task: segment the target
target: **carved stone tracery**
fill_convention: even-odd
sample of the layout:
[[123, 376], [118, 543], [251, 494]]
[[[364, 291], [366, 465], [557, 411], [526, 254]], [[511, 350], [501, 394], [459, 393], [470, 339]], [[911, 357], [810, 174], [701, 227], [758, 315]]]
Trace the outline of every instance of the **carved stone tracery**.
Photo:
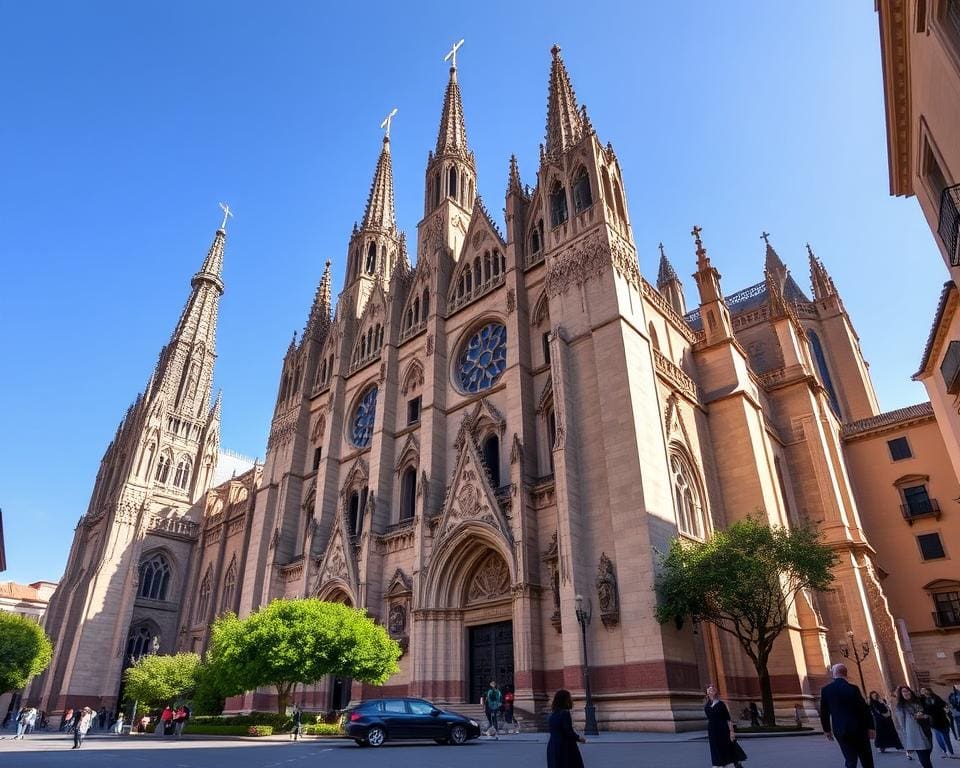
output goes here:
[[472, 578], [467, 594], [467, 601], [471, 603], [496, 599], [509, 594], [511, 585], [509, 571], [505, 562], [496, 552], [492, 552], [486, 556]]

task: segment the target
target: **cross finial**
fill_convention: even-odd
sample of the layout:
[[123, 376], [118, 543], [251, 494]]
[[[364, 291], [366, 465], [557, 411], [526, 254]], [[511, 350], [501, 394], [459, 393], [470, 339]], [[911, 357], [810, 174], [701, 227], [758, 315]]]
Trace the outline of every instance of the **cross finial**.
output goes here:
[[228, 218], [233, 217], [233, 214], [228, 204], [220, 201], [219, 206], [222, 210], [224, 214], [223, 220], [220, 229], [225, 231]]
[[765, 244], [769, 246], [769, 239], [770, 233], [763, 231], [761, 234], [761, 239], [764, 240]]
[[658, 245], [659, 250], [662, 258], [665, 257], [665, 250], [664, 246], [662, 242], [661, 241]]
[[698, 245], [701, 243], [700, 236], [701, 231], [702, 233], [702, 228], [696, 224], [692, 229], [691, 233]]
[[462, 46], [465, 41], [464, 39], [460, 39], [459, 41], [454, 44], [448, 53], [444, 56], [444, 61], [451, 60], [451, 69], [456, 69], [456, 56], [458, 49]]
[[393, 117], [397, 114], [398, 110], [397, 108], [393, 108], [391, 112], [385, 118], [380, 125], [381, 129], [385, 129], [385, 140], [389, 140], [390, 134], [391, 125]]

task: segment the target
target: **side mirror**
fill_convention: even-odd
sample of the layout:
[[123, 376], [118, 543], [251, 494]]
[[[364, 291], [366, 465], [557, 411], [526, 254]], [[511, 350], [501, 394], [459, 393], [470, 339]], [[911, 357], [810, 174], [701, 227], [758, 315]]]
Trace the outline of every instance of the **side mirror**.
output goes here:
[[443, 713], [440, 709], [434, 708], [430, 711], [431, 716], [436, 717]]

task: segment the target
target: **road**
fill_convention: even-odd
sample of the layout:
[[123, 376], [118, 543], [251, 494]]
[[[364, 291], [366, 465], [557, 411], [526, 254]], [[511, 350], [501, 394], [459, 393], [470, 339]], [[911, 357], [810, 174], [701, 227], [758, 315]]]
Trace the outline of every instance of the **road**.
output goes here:
[[[102, 735], [91, 735], [80, 750], [71, 750], [72, 742], [67, 736], [42, 734], [19, 741], [0, 739], [0, 766], [7, 768], [62, 768], [69, 765], [90, 768], [296, 768], [319, 765], [328, 768], [489, 768], [492, 764], [537, 768], [545, 765], [545, 735], [504, 736], [500, 741], [479, 740], [460, 747], [420, 743], [389, 743], [378, 749], [360, 748], [348, 741], [309, 739], [295, 743], [278, 738], [233, 740], [185, 737], [182, 741], [162, 740], [149, 736], [119, 738]], [[586, 768], [632, 768], [647, 766], [675, 768], [703, 768], [710, 765], [708, 748], [701, 736], [661, 734], [604, 734], [581, 748]], [[839, 768], [843, 763], [838, 747], [819, 736], [744, 739], [743, 745], [749, 757], [748, 768]], [[904, 768], [907, 764], [902, 753], [877, 754], [877, 768]], [[935, 762], [945, 766], [957, 763], [934, 757]]]

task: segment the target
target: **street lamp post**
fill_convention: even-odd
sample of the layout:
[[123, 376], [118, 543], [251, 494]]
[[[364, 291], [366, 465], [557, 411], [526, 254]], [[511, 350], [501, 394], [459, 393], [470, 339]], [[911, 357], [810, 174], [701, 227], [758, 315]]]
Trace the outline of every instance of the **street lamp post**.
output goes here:
[[840, 653], [846, 659], [853, 658], [856, 664], [859, 676], [862, 692], [866, 697], [866, 688], [862, 668], [862, 662], [869, 656], [870, 650], [870, 644], [866, 641], [862, 641], [858, 648], [854, 638], [854, 631], [848, 630], [846, 634], [848, 640], [840, 643]]
[[596, 718], [596, 714], [591, 692], [587, 651], [586, 628], [590, 624], [592, 616], [592, 609], [585, 610], [583, 606], [583, 598], [579, 593], [576, 597], [576, 616], [581, 628], [583, 660], [583, 674], [585, 693], [585, 723], [584, 734], [590, 736], [599, 734]]

